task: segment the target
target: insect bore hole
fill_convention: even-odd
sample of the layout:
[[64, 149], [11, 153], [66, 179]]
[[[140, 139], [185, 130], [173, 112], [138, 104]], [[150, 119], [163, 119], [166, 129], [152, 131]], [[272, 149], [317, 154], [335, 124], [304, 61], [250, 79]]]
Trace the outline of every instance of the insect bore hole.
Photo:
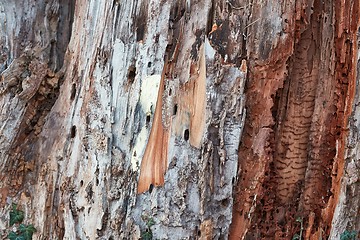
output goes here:
[[73, 83], [71, 89], [70, 100], [74, 100], [76, 93], [76, 85], [77, 84]]
[[76, 126], [75, 125], [71, 127], [70, 133], [70, 137], [73, 138], [76, 136]]
[[152, 193], [154, 186], [155, 185], [151, 184], [149, 186], [149, 191], [148, 189], [149, 193]]
[[186, 129], [184, 132], [184, 138], [187, 142], [189, 139], [189, 129]]
[[176, 115], [178, 110], [178, 106], [179, 105], [175, 104], [173, 110], [173, 115]]
[[136, 75], [136, 67], [132, 65], [132, 66], [129, 67], [128, 72], [128, 81], [131, 85], [133, 83]]

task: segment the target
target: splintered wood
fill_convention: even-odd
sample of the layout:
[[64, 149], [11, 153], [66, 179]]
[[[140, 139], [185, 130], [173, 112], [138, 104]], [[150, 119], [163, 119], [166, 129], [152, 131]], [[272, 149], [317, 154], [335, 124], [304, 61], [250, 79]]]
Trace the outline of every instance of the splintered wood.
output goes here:
[[204, 46], [201, 46], [199, 54], [200, 58], [197, 64], [192, 64], [190, 70], [190, 80], [181, 88], [177, 94], [175, 102], [177, 107], [175, 116], [170, 120], [170, 127], [165, 128], [162, 122], [163, 108], [164, 81], [172, 81], [165, 78], [166, 65], [164, 68], [164, 73], [162, 74], [154, 118], [148, 142], [141, 163], [140, 175], [138, 183], [138, 194], [148, 190], [151, 185], [156, 186], [164, 185], [164, 176], [167, 170], [169, 141], [170, 133], [172, 132], [179, 137], [183, 137], [190, 142], [191, 145], [197, 148], [200, 148], [202, 141], [205, 126], [206, 108], [206, 68]]
[[140, 175], [138, 182], [138, 193], [141, 193], [149, 189], [150, 185], [158, 186], [164, 184], [164, 175], [166, 171], [167, 167], [168, 149], [169, 136], [170, 130], [163, 127], [162, 120], [162, 97], [164, 89], [164, 81], [165, 73], [164, 71], [161, 77], [159, 90], [157, 100], [153, 123], [150, 134], [149, 139], [147, 143], [144, 155], [141, 162]]

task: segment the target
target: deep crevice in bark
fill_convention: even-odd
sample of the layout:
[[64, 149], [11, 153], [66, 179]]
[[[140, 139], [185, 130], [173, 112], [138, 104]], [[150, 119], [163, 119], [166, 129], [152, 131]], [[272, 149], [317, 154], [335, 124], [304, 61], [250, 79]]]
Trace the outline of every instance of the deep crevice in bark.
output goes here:
[[[305, 209], [310, 210], [308, 205], [304, 206], [298, 206], [301, 201], [301, 195], [304, 190], [305, 184], [305, 177], [308, 166], [313, 167], [316, 162], [310, 160], [310, 154], [314, 147], [311, 143], [311, 139], [312, 135], [316, 135], [316, 127], [314, 132], [312, 122], [315, 104], [316, 90], [318, 86], [319, 71], [320, 65], [320, 46], [315, 47], [315, 43], [319, 44], [319, 36], [311, 29], [319, 29], [317, 17], [320, 13], [321, 9], [315, 8], [311, 18], [311, 23], [307, 25], [295, 47], [294, 54], [288, 62], [289, 66], [289, 75], [284, 83], [284, 87], [278, 90], [274, 99], [273, 116], [275, 121], [274, 132], [274, 158], [270, 168], [270, 177], [264, 179], [264, 190], [266, 191], [262, 200], [263, 204], [258, 207], [259, 214], [263, 215], [264, 219], [259, 219], [262, 235], [268, 237], [274, 236], [283, 237], [292, 237], [298, 230], [298, 225], [295, 220], [298, 216], [302, 219], [307, 216], [310, 212], [304, 212]], [[319, 213], [318, 209], [313, 205], [311, 210]], [[311, 181], [323, 181], [320, 177]], [[303, 23], [299, 23], [301, 28]], [[319, 199], [317, 195], [313, 197]]]
[[[15, 61], [21, 61], [24, 56], [28, 59], [24, 65], [9, 67], [8, 71], [19, 74], [13, 76], [19, 81], [17, 94], [20, 100], [25, 106], [22, 119], [19, 125], [19, 130], [15, 139], [12, 141], [10, 149], [10, 162], [14, 163], [7, 166], [7, 168], [12, 174], [8, 177], [13, 187], [13, 195], [17, 191], [19, 187], [26, 187], [34, 181], [27, 173], [35, 171], [38, 166], [36, 161], [39, 157], [38, 146], [38, 136], [41, 132], [43, 126], [47, 120], [47, 116], [58, 98], [63, 80], [65, 69], [61, 69], [64, 64], [65, 54], [71, 35], [71, 26], [73, 19], [75, 4], [75, 1], [60, 3], [57, 2], [45, 3], [46, 13], [40, 12], [34, 20], [34, 29], [43, 26], [43, 21], [48, 21], [49, 26], [47, 26], [48, 35], [41, 35], [44, 46], [40, 46], [34, 34], [31, 43], [28, 47]], [[25, 179], [26, 184], [22, 185]]]
[[[332, 25], [329, 21], [333, 14], [339, 14], [333, 3], [316, 1], [302, 10], [300, 18], [296, 20], [294, 50], [287, 62], [283, 61], [276, 62], [275, 67], [269, 63], [265, 71], [274, 71], [277, 77], [282, 63], [287, 65], [287, 76], [280, 86], [277, 81], [273, 92], [264, 90], [264, 97], [256, 89], [263, 89], [262, 83], [254, 82], [265, 80], [256, 78], [256, 69], [251, 72], [247, 91], [248, 101], [248, 114], [239, 154], [240, 168], [240, 179], [237, 191], [242, 192], [235, 202], [232, 235], [233, 239], [243, 236], [247, 238], [291, 238], [300, 231], [300, 220], [304, 226], [303, 235], [306, 239], [312, 236], [329, 236], [331, 226], [330, 217], [334, 210], [333, 206], [339, 184], [336, 180], [342, 173], [341, 167], [343, 159], [342, 151], [337, 142], [343, 142], [344, 134], [342, 130], [346, 125], [345, 102], [350, 101], [351, 91], [347, 84], [350, 69], [354, 68], [351, 61], [340, 57], [346, 55], [350, 60], [354, 58], [350, 41], [343, 41], [343, 36], [336, 38], [335, 33], [341, 24]], [[269, 74], [266, 85], [271, 86], [272, 74]], [[270, 110], [272, 121], [266, 121], [270, 114], [265, 113], [267, 108]], [[267, 97], [271, 97], [272, 105], [266, 105]], [[264, 127], [271, 127], [271, 131], [264, 134]], [[255, 181], [257, 187], [248, 189]], [[264, 172], [259, 174], [250, 169]], [[333, 51], [338, 58], [333, 59]], [[263, 142], [258, 142], [260, 138], [265, 138]], [[258, 149], [263, 146], [263, 153]], [[269, 58], [273, 57], [270, 51]]]

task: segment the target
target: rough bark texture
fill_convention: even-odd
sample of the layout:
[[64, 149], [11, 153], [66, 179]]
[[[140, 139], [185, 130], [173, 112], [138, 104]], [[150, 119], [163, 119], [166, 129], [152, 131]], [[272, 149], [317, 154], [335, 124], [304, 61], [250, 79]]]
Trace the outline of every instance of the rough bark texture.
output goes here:
[[[360, 230], [358, 137], [360, 116], [357, 68], [358, 51], [359, 2], [354, 0], [332, 1], [313, 0], [268, 2], [258, 1], [167, 0], [159, 1], [86, 1], [32, 0], [7, 2], [0, 0], [0, 124], [0, 229], [3, 237], [8, 233], [8, 214], [10, 203], [15, 202], [25, 211], [27, 221], [37, 228], [36, 239], [136, 239], [149, 230], [156, 239], [290, 239], [300, 232], [305, 239], [337, 239], [346, 230]], [[150, 229], [147, 225], [151, 219], [155, 222]]]
[[[356, 36], [358, 24], [359, 5], [358, 1], [318, 1], [288, 1], [284, 3], [253, 4], [252, 12], [258, 13], [260, 20], [253, 28], [270, 30], [271, 36], [249, 36], [247, 43], [249, 70], [250, 74], [246, 93], [248, 114], [239, 152], [240, 181], [237, 187], [238, 196], [235, 202], [232, 232], [233, 238], [244, 237], [259, 239], [272, 237], [288, 239], [301, 231], [300, 220], [305, 228], [303, 235], [307, 239], [329, 238], [334, 209], [340, 194], [340, 180], [343, 175], [347, 122], [351, 109], [355, 84], [356, 63], [357, 57]], [[340, 236], [339, 230], [334, 230], [330, 239]], [[258, 29], [254, 33], [262, 33]]]

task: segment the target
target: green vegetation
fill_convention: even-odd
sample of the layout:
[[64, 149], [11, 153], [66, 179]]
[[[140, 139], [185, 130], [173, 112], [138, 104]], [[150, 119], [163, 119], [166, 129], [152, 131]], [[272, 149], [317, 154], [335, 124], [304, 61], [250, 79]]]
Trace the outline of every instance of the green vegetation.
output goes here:
[[24, 217], [24, 212], [20, 210], [17, 209], [17, 204], [14, 204], [13, 202], [12, 206], [12, 210], [10, 212], [10, 226], [12, 226], [16, 223], [21, 223], [23, 221]]
[[155, 223], [156, 222], [152, 219], [154, 218], [142, 217], [145, 218], [146, 222], [146, 229], [143, 233], [142, 231], [141, 238], [143, 240], [151, 240], [153, 239], [153, 235], [151, 229], [151, 225], [152, 227]]
[[12, 226], [15, 224], [19, 224], [19, 225], [16, 230], [17, 231], [10, 231], [8, 235], [8, 239], [13, 240], [31, 240], [32, 238], [33, 233], [37, 231], [36, 230], [35, 228], [32, 224], [26, 225], [21, 223], [24, 219], [24, 212], [20, 210], [17, 208], [17, 204], [12, 204], [12, 209], [9, 214], [10, 216], [9, 225]]
[[304, 229], [303, 226], [303, 219], [300, 217], [299, 216], [296, 220], [296, 222], [299, 222], [300, 224], [300, 232], [295, 234], [292, 239], [293, 240], [301, 240], [302, 238], [302, 233]]
[[343, 232], [340, 236], [340, 240], [356, 240], [357, 238], [358, 233], [355, 231], [349, 231], [347, 230]]

